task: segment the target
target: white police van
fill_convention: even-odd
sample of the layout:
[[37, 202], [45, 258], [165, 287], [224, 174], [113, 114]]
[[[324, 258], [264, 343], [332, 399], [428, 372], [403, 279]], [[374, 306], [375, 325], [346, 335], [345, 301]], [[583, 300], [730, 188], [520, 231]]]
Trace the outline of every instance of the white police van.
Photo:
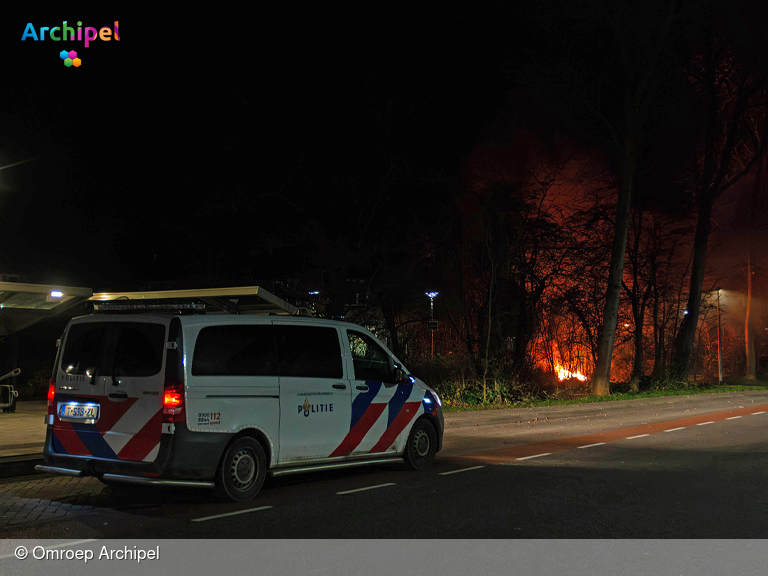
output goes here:
[[[429, 465], [441, 447], [444, 426], [440, 398], [425, 383], [409, 374], [400, 361], [366, 329], [352, 323], [301, 316], [301, 311], [259, 287], [94, 295], [96, 313], [71, 320], [61, 340], [49, 389], [45, 461], [37, 470], [77, 476], [95, 475], [107, 483], [122, 482], [141, 484], [214, 487], [222, 498], [247, 501], [258, 493], [267, 473], [274, 475], [377, 463], [404, 462], [409, 468], [420, 469]], [[256, 297], [285, 315], [264, 315], [265, 306], [253, 304]]]

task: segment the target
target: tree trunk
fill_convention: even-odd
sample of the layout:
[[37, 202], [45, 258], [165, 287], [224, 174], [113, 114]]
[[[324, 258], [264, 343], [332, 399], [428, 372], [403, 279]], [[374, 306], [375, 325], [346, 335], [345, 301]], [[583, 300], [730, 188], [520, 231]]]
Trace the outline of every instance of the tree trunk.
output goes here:
[[752, 313], [752, 291], [754, 270], [752, 268], [752, 235], [755, 229], [755, 224], [754, 220], [758, 207], [760, 195], [762, 191], [762, 179], [764, 172], [767, 157], [764, 155], [762, 161], [758, 163], [753, 189], [749, 217], [747, 251], [747, 298], [745, 320], [745, 341], [746, 361], [745, 378], [752, 380], [757, 378], [757, 363], [754, 336], [754, 331]]
[[486, 384], [489, 365], [489, 359], [492, 317], [493, 292], [495, 277], [495, 270], [491, 238], [489, 234], [488, 245], [488, 251], [491, 267], [491, 273], [488, 290], [488, 305], [487, 328], [484, 363], [483, 382], [483, 402], [486, 403], [487, 399]]
[[379, 301], [381, 306], [382, 314], [384, 318], [387, 329], [390, 335], [391, 349], [395, 356], [402, 359], [402, 349], [399, 341], [394, 306], [390, 298], [380, 294]]
[[692, 349], [697, 327], [702, 296], [701, 292], [706, 262], [708, 238], [711, 230], [711, 213], [713, 200], [711, 191], [707, 190], [700, 198], [697, 223], [694, 241], [693, 256], [687, 305], [682, 323], [673, 343], [673, 355], [670, 368], [670, 375], [674, 380], [687, 382]]
[[[634, 327], [634, 355], [633, 366], [630, 381], [630, 389], [634, 392], [639, 391], [640, 383], [644, 375], [644, 351], [643, 332], [647, 300], [650, 286], [641, 293], [640, 284], [640, 262], [641, 242], [643, 227], [643, 209], [638, 207], [637, 212], [638, 221], [631, 255], [633, 279], [633, 287], [629, 295], [631, 299]], [[654, 253], [650, 260], [656, 258]]]
[[[650, 279], [652, 303], [653, 336], [654, 346], [654, 364], [652, 372], [652, 377], [656, 379], [663, 379], [665, 375], [664, 349], [665, 343], [665, 337], [663, 327], [660, 320], [660, 316], [659, 303], [660, 293], [657, 281], [657, 263], [654, 257], [651, 262]], [[657, 230], [654, 228], [654, 255], [656, 252], [656, 248]]]
[[619, 304], [622, 282], [628, 230], [630, 222], [630, 207], [636, 163], [636, 142], [633, 130], [629, 130], [625, 142], [625, 154], [622, 170], [617, 209], [615, 230], [603, 316], [603, 322], [600, 332], [598, 343], [597, 359], [592, 380], [592, 394], [602, 396], [610, 394], [610, 377], [611, 361], [618, 319]]
[[[746, 361], [745, 377], [750, 380], [757, 379], [757, 370], [756, 355], [754, 339], [754, 332], [752, 324], [751, 303], [752, 305], [752, 277], [754, 273], [752, 270], [750, 257], [748, 254], [747, 279], [747, 295], [745, 325], [745, 339]], [[748, 252], [751, 247], [751, 241], [748, 245]]]
[[638, 391], [642, 379], [644, 374], [644, 355], [643, 334], [645, 310], [646, 306], [644, 301], [640, 307], [640, 311], [635, 321], [635, 351], [632, 375], [630, 385], [632, 391]]

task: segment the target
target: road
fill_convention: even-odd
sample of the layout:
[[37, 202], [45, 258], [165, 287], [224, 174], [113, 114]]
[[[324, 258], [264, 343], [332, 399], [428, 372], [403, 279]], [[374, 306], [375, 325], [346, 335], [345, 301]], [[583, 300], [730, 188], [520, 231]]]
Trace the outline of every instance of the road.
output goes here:
[[0, 538], [706, 538], [767, 538], [768, 504], [768, 391], [663, 398], [525, 410], [507, 410], [446, 415], [445, 447], [430, 470], [410, 473], [394, 465], [269, 479], [257, 499], [246, 503], [221, 503], [209, 491], [106, 487], [93, 478], [74, 478], [46, 475], [0, 481]]

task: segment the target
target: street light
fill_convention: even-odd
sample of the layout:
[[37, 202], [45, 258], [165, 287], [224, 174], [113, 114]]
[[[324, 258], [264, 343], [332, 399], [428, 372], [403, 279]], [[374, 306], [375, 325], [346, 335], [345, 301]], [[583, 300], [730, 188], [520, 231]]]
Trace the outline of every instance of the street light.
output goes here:
[[432, 291], [434, 292], [427, 292], [426, 295], [430, 298], [431, 314], [431, 319], [435, 318], [434, 317], [434, 310], [433, 306], [434, 298], [440, 293]]
[[440, 293], [432, 291], [425, 294], [430, 298], [430, 321], [428, 327], [430, 331], [431, 337], [431, 356], [434, 357], [434, 333], [435, 329], [434, 320], [434, 298]]

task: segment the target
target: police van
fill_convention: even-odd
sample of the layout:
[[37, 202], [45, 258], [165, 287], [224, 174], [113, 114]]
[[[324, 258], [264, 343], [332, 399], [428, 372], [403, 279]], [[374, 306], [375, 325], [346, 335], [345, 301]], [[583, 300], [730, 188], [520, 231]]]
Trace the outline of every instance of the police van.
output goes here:
[[409, 373], [402, 363], [369, 331], [354, 323], [314, 318], [259, 287], [94, 295], [94, 314], [70, 320], [62, 336], [50, 384], [44, 462], [36, 470], [76, 476], [93, 475], [108, 484], [117, 482], [167, 486], [213, 487], [222, 498], [242, 502], [258, 494], [266, 476], [370, 464], [401, 462], [413, 470], [427, 467], [441, 448], [444, 426], [440, 400], [435, 391]]

